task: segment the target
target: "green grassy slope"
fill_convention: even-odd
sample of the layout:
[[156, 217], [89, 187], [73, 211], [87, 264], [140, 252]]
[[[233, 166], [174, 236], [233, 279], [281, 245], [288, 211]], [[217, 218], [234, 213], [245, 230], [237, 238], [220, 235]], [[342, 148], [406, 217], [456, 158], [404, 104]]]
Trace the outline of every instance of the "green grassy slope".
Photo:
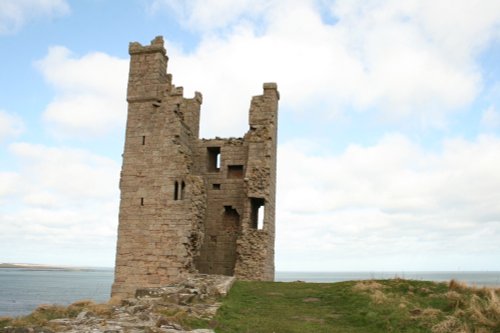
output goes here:
[[499, 290], [468, 288], [453, 281], [449, 285], [430, 282], [394, 279], [377, 281], [347, 282], [328, 284], [299, 283], [245, 282], [240, 281], [236, 283], [211, 324], [219, 332], [258, 333], [287, 332], [344, 333], [431, 332], [435, 333], [454, 332], [473, 332], [477, 333], [500, 332], [500, 304], [498, 300]]

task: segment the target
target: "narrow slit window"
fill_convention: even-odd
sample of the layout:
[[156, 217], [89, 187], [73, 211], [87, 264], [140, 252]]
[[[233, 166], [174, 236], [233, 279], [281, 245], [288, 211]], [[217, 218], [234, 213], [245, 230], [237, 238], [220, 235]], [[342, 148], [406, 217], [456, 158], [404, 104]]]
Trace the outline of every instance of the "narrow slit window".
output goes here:
[[145, 145], [146, 137], [147, 136], [142, 136], [142, 145]]
[[140, 205], [143, 206], [144, 206], [144, 199], [142, 196], [140, 200]]
[[207, 171], [210, 172], [217, 172], [220, 170], [221, 160], [220, 147], [209, 147], [207, 148], [208, 158]]
[[265, 204], [265, 200], [262, 198], [251, 198], [251, 227], [258, 230], [262, 230], [264, 227]]
[[174, 188], [174, 200], [178, 200], [178, 197], [179, 185], [178, 181], [175, 181]]
[[185, 196], [185, 182], [183, 181], [181, 182], [180, 195], [180, 200], [183, 200]]

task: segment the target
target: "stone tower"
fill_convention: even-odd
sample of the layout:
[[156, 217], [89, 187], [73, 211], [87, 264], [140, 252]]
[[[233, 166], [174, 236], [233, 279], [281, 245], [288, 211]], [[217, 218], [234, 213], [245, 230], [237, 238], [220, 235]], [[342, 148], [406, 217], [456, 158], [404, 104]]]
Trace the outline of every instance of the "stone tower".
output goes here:
[[241, 138], [219, 139], [199, 139], [199, 124], [202, 95], [196, 91], [194, 98], [183, 98], [183, 88], [172, 85], [172, 76], [166, 72], [168, 60], [162, 37], [156, 37], [148, 47], [135, 42], [128, 47], [131, 58], [127, 95], [128, 115], [120, 184], [121, 196], [115, 274], [112, 296], [123, 297], [132, 296], [137, 288], [159, 286], [178, 281], [191, 273], [223, 274], [249, 280], [274, 280], [275, 203], [277, 119], [279, 94], [275, 83], [265, 83], [263, 95], [252, 97], [249, 116], [249, 131]]

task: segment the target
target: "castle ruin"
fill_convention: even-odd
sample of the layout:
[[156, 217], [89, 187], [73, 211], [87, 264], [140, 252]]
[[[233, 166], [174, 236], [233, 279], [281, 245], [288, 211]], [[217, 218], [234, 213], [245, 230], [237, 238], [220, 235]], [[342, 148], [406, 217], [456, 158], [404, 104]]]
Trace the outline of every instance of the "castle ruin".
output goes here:
[[146, 47], [136, 42], [130, 43], [129, 52], [131, 56], [127, 95], [128, 113], [120, 186], [121, 194], [115, 274], [112, 296], [123, 297], [133, 296], [137, 288], [156, 287], [179, 281], [194, 273], [233, 275], [244, 280], [274, 280], [275, 201], [278, 93], [276, 83], [264, 83], [263, 94], [252, 98], [249, 115], [249, 129], [243, 138], [215, 139], [199, 139], [200, 108], [203, 96], [196, 91], [194, 98], [183, 98], [183, 88], [172, 85], [172, 75], [167, 73], [168, 60], [162, 37], [157, 37]]

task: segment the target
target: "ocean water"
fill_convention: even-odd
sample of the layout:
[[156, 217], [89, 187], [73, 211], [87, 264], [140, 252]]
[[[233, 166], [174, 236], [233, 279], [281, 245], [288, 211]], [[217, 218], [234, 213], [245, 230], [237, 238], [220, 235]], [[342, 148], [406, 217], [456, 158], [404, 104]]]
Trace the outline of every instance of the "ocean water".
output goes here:
[[0, 316], [16, 316], [30, 313], [38, 306], [42, 304], [55, 304], [68, 305], [78, 300], [89, 299], [99, 302], [104, 302], [109, 299], [110, 291], [114, 273], [112, 269], [65, 270], [41, 270], [0, 268]]
[[[0, 268], [0, 316], [15, 316], [28, 314], [41, 304], [55, 304], [68, 305], [78, 300], [89, 299], [98, 302], [108, 301], [113, 279], [113, 269], [61, 270], [41, 270]], [[352, 280], [379, 279], [388, 279], [398, 277], [407, 279], [426, 280], [441, 282], [455, 279], [466, 283], [470, 285], [481, 286], [500, 287], [500, 272], [277, 272], [274, 280], [286, 282], [293, 281], [318, 282], [338, 282]]]
[[500, 287], [500, 272], [496, 271], [488, 272], [489, 271], [475, 272], [470, 271], [452, 272], [447, 272], [443, 271], [439, 272], [410, 272], [401, 272], [276, 272], [276, 281], [280, 281], [289, 282], [294, 281], [315, 282], [319, 283], [324, 282], [337, 282], [355, 280], [380, 279], [384, 279], [401, 278], [415, 280], [423, 280], [439, 282], [446, 282], [454, 279], [466, 283], [471, 286], [475, 286]]

